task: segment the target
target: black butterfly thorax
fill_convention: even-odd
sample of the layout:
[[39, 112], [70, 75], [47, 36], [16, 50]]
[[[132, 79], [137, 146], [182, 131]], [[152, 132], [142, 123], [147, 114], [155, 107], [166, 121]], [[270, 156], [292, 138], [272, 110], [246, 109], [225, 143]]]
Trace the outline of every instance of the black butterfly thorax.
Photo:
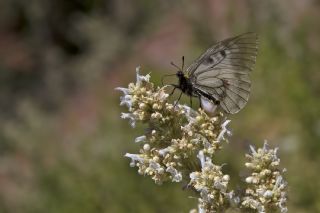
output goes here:
[[182, 71], [178, 71], [177, 74], [177, 76], [179, 80], [179, 85], [176, 87], [178, 88], [184, 93], [190, 96], [195, 96], [195, 90], [189, 78], [186, 77]]
[[182, 71], [178, 71], [177, 74], [176, 74], [179, 80], [179, 85], [177, 86], [176, 87], [182, 91], [185, 94], [189, 96], [196, 97], [204, 97], [209, 100], [213, 101], [215, 104], [219, 104], [219, 100], [217, 100], [211, 95], [199, 89], [195, 88], [193, 84], [189, 78], [185, 76], [183, 72]]

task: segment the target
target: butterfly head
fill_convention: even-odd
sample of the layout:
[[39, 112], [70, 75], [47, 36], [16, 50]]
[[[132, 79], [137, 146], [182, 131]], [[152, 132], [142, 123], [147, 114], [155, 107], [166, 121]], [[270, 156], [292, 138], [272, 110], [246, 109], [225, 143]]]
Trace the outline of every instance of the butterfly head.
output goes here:
[[182, 64], [181, 68], [176, 65], [172, 62], [170, 63], [179, 70], [177, 71], [176, 76], [180, 79], [185, 79], [186, 77], [184, 71], [183, 73], [184, 67], [184, 56], [182, 56]]
[[184, 74], [182, 70], [178, 70], [180, 71], [177, 71], [176, 76], [179, 78], [184, 77]]

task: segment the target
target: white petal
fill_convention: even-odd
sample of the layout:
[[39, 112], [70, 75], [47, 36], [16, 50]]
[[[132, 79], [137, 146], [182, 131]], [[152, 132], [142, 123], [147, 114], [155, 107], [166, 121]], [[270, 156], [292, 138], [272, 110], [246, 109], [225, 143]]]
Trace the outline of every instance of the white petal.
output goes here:
[[172, 181], [175, 182], [181, 182], [182, 180], [182, 174], [176, 170], [176, 169], [172, 167], [169, 167], [165, 170], [170, 173], [172, 177]]
[[193, 172], [189, 174], [189, 176], [192, 182], [193, 181], [195, 180], [198, 179], [198, 175], [197, 174], [199, 173], [195, 172]]
[[222, 129], [217, 138], [217, 139], [219, 142], [223, 139], [225, 139], [224, 135], [227, 134], [227, 135], [231, 135], [231, 132], [226, 128], [227, 126], [230, 122], [230, 120], [227, 120], [221, 125]]
[[141, 67], [139, 65], [136, 69], [136, 76], [137, 84], [140, 85], [141, 83], [141, 82], [145, 81], [149, 82], [150, 76], [148, 73], [146, 76], [144, 76], [139, 74], [140, 70]]
[[159, 153], [161, 156], [165, 156], [169, 151], [170, 153], [171, 147], [170, 146], [163, 149], [161, 149], [160, 148]]
[[249, 146], [252, 153], [253, 154], [257, 154], [256, 150], [255, 149], [251, 144], [250, 146]]
[[135, 125], [135, 119], [131, 113], [121, 113], [121, 118], [124, 119], [129, 119], [130, 126], [131, 125], [134, 129]]
[[118, 87], [114, 89], [120, 91], [124, 93], [124, 95], [127, 95], [129, 91], [129, 89], [127, 88]]
[[155, 170], [157, 170], [161, 168], [160, 164], [153, 161], [151, 161], [149, 165], [149, 167]]
[[265, 191], [266, 192], [262, 195], [267, 198], [271, 198], [273, 196], [273, 192], [270, 190], [269, 190]]
[[140, 136], [135, 139], [135, 143], [143, 142], [146, 141], [146, 136], [144, 135], [142, 136]]
[[130, 95], [127, 95], [120, 97], [120, 103], [121, 107], [123, 105], [126, 105], [129, 109], [132, 105], [132, 96]]
[[136, 154], [133, 154], [127, 153], [126, 152], [125, 157], [131, 158], [131, 163], [132, 165], [135, 164], [136, 161], [141, 162], [145, 161], [144, 160], [140, 155]]
[[205, 164], [205, 157], [203, 151], [199, 151], [198, 155], [197, 156], [201, 163], [201, 167], [204, 168]]

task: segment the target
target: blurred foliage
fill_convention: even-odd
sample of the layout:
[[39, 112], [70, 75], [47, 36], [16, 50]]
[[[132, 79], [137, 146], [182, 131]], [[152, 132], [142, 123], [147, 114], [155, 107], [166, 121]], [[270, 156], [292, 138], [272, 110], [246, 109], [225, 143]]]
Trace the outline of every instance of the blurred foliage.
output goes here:
[[120, 119], [119, 94], [112, 88], [125, 85], [134, 79], [136, 66], [141, 65], [146, 73], [152, 71], [152, 79], [159, 84], [161, 75], [175, 72], [174, 68], [169, 65], [169, 61], [180, 62], [180, 56], [185, 55], [188, 64], [206, 48], [218, 40], [248, 31], [255, 31], [261, 36], [257, 65], [251, 77], [253, 82], [252, 95], [246, 108], [236, 115], [231, 116], [233, 135], [223, 154], [217, 156], [217, 162], [229, 162], [224, 171], [231, 174], [231, 180], [235, 183], [243, 177], [238, 174], [244, 160], [244, 154], [248, 149], [248, 144], [262, 144], [265, 138], [274, 146], [279, 146], [283, 166], [288, 169], [287, 176], [289, 184], [289, 212], [320, 212], [320, 184], [318, 180], [320, 159], [320, 47], [319, 2], [310, 0], [260, 1], [250, 0], [228, 1], [208, 0], [195, 2], [188, 0], [171, 1], [87, 0], [52, 1], [48, 0], [8, 0], [0, 2], [0, 124], [0, 212], [188, 212], [196, 203], [189, 193], [176, 184], [157, 186], [150, 180], [139, 176], [135, 169], [129, 167], [129, 161], [122, 156], [127, 152], [135, 152], [137, 145], [133, 143], [138, 131], [130, 129], [129, 125]]

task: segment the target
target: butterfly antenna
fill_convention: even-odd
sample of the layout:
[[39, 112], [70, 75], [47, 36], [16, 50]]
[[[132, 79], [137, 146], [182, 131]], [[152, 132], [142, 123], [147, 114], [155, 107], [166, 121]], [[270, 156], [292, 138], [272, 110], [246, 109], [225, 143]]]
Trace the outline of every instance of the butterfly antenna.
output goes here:
[[179, 70], [180, 70], [180, 68], [172, 62], [170, 64], [175, 67]]
[[182, 72], [184, 69], [184, 56], [182, 56]]

